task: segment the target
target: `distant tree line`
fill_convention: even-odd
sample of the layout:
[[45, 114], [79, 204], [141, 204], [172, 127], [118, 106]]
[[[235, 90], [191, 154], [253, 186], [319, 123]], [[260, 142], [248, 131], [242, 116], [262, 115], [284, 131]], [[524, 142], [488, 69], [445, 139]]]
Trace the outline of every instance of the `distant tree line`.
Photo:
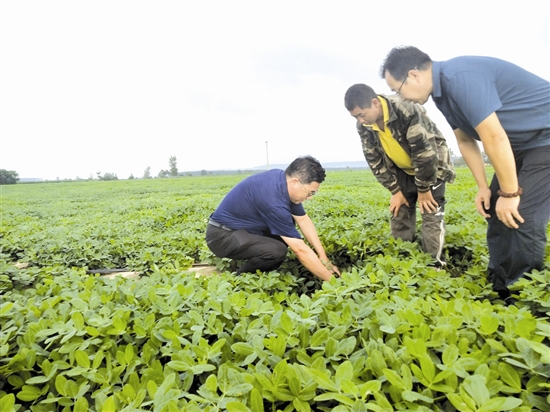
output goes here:
[[17, 172], [12, 170], [0, 169], [0, 185], [16, 184], [19, 179], [18, 173]]

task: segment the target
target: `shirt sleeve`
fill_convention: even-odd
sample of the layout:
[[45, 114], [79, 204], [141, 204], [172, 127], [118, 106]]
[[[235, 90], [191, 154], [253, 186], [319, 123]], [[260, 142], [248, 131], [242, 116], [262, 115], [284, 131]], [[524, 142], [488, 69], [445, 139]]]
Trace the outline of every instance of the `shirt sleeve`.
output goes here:
[[439, 162], [436, 141], [436, 136], [439, 132], [435, 125], [427, 115], [423, 107], [412, 103], [408, 103], [404, 106], [408, 108], [401, 113], [404, 116], [403, 123], [407, 125], [406, 133], [406, 139], [409, 145], [411, 159], [415, 172], [415, 183], [419, 192], [428, 192], [430, 186], [436, 183]]
[[460, 112], [471, 126], [475, 128], [490, 115], [503, 106], [494, 82], [483, 73], [474, 71], [460, 72], [454, 75], [447, 83], [447, 88], [446, 92], [456, 107], [460, 108]]
[[364, 156], [373, 174], [380, 184], [393, 194], [399, 192], [400, 188], [398, 184], [396, 176], [388, 170], [387, 162], [392, 162], [389, 158], [384, 159], [384, 155], [380, 148], [380, 145], [374, 137], [375, 132], [364, 127], [357, 123], [357, 131], [360, 137]]
[[[293, 207], [289, 208], [278, 206], [267, 208], [262, 216], [272, 235], [282, 236], [301, 239], [301, 235], [296, 228], [292, 215], [294, 212]], [[296, 209], [296, 215], [300, 216], [300, 213], [306, 214], [302, 205], [298, 205], [301, 207]]]

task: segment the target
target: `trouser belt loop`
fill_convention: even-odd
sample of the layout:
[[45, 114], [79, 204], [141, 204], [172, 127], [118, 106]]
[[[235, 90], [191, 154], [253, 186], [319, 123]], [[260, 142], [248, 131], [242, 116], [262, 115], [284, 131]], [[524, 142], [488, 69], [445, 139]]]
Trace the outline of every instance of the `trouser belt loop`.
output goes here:
[[211, 225], [222, 229], [228, 231], [232, 231], [234, 230], [230, 228], [211, 219], [209, 219], [208, 222]]

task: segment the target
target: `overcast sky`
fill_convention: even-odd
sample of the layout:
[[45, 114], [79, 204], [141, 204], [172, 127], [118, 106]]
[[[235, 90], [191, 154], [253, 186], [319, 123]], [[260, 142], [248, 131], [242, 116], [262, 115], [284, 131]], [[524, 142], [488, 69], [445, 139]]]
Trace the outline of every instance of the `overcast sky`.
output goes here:
[[[0, 65], [0, 168], [18, 171], [20, 178], [86, 178], [97, 173], [115, 173], [119, 178], [140, 177], [149, 165], [154, 176], [168, 167], [169, 156], [176, 156], [179, 171], [199, 170], [242, 169], [267, 164], [288, 163], [298, 156], [309, 154], [325, 162], [364, 160], [353, 120], [342, 104], [345, 91], [354, 83], [367, 83], [380, 93], [390, 92], [378, 73], [381, 62], [394, 45], [413, 45], [428, 53], [433, 60], [443, 60], [460, 55], [488, 55], [511, 61], [546, 79], [550, 79], [549, 1], [413, 1], [205, 1], [47, 1], [1, 0]], [[431, 101], [425, 106], [457, 154], [458, 150], [452, 132]]]

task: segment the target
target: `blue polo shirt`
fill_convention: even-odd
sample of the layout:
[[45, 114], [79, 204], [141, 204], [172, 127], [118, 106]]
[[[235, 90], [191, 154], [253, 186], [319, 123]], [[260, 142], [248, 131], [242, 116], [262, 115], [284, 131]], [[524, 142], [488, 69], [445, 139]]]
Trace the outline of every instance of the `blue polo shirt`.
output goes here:
[[432, 67], [433, 81], [432, 99], [453, 129], [460, 129], [476, 139], [481, 140], [474, 128], [495, 111], [508, 136], [513, 150], [521, 150], [550, 145], [550, 83], [518, 66], [506, 61], [490, 57], [463, 56], [440, 62], [434, 62]]
[[239, 183], [227, 194], [211, 217], [215, 221], [235, 230], [244, 229], [253, 234], [265, 235], [269, 234], [294, 238], [302, 238], [296, 227], [292, 215], [301, 216], [306, 214], [302, 204], [295, 204], [290, 201], [284, 169], [273, 169], [246, 178]]

